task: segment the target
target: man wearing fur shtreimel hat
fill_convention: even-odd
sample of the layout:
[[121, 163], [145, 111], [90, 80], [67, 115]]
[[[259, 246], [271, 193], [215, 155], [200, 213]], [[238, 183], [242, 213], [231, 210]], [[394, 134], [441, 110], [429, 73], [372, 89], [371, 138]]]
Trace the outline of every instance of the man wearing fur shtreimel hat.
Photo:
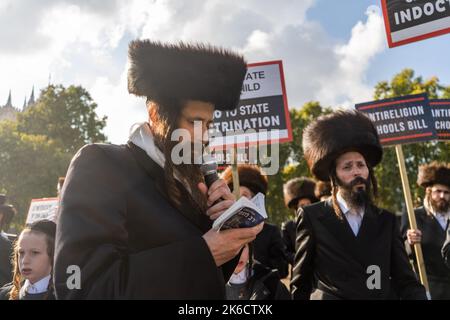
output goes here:
[[[208, 143], [208, 130], [213, 119], [214, 109], [231, 110], [237, 107], [247, 66], [242, 56], [224, 49], [202, 44], [165, 44], [148, 40], [140, 40], [129, 43], [128, 91], [132, 94], [145, 98], [148, 117], [134, 127], [126, 145], [92, 144], [84, 147], [75, 155], [68, 170], [61, 195], [56, 240], [54, 274], [57, 299], [225, 299], [225, 285], [237, 265], [239, 251], [262, 230], [263, 225], [217, 232], [211, 229], [213, 221], [235, 203], [235, 199], [224, 180], [218, 179], [208, 189], [194, 158]], [[70, 283], [68, 267], [79, 266], [80, 283]]]
[[425, 193], [423, 205], [414, 211], [416, 218], [417, 226], [416, 230], [410, 229], [408, 217], [406, 213], [402, 216], [402, 232], [406, 241], [405, 245], [408, 253], [410, 253], [411, 258], [415, 259], [414, 249], [412, 247], [416, 242], [421, 244], [427, 277], [428, 279], [431, 298], [434, 300], [446, 300], [450, 299], [450, 269], [446, 267], [441, 252], [445, 239], [450, 217], [450, 164], [433, 162], [419, 167], [417, 184], [425, 189]]
[[426, 299], [425, 289], [417, 280], [411, 267], [401, 238], [395, 215], [374, 205], [372, 197], [376, 195], [377, 185], [372, 169], [382, 160], [382, 151], [377, 132], [368, 117], [357, 111], [337, 111], [331, 114], [318, 118], [305, 128], [303, 134], [303, 150], [306, 161], [312, 173], [318, 180], [331, 182], [332, 188], [331, 199], [298, 209], [296, 251], [291, 287], [294, 299], [311, 299], [328, 300], [351, 299], [390, 299], [394, 287], [401, 299]]

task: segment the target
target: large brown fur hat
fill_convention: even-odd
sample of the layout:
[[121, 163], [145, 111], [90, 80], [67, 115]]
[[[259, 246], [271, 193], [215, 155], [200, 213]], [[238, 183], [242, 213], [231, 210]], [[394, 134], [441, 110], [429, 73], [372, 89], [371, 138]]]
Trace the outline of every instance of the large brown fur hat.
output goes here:
[[236, 108], [239, 101], [243, 82], [247, 69], [246, 62], [242, 56], [224, 49], [203, 44], [189, 44], [181, 42], [177, 45], [173, 44], [164, 44], [147, 40], [135, 40], [130, 43], [128, 52], [130, 65], [128, 72], [128, 88], [129, 92], [138, 96], [143, 96], [162, 104], [169, 102], [180, 102], [188, 100], [197, 100], [212, 103], [218, 110], [230, 110]]
[[351, 110], [353, 111], [340, 110], [328, 115], [322, 116], [309, 124], [303, 131], [303, 149], [305, 159], [311, 171], [316, 178], [323, 181], [329, 181], [329, 176], [331, 167], [335, 159], [342, 154], [349, 151], [356, 151], [361, 153], [370, 166], [375, 166], [382, 160], [382, 149], [376, 129], [368, 117], [359, 111]]
[[327, 197], [332, 195], [332, 189], [331, 182], [329, 181], [319, 181], [316, 183], [315, 192], [315, 196], [319, 199], [324, 196]]
[[418, 179], [417, 181], [418, 185], [425, 188], [431, 186], [435, 184], [440, 184], [448, 186], [450, 189], [450, 164], [446, 163], [432, 162], [433, 163], [423, 165], [419, 167]]
[[306, 198], [310, 199], [312, 203], [317, 202], [318, 200], [315, 195], [314, 190], [315, 192], [315, 181], [311, 179], [304, 177], [296, 178], [290, 180], [284, 184], [283, 189], [284, 199], [286, 207], [291, 208], [295, 204], [302, 198]]
[[[251, 190], [255, 195], [259, 192], [266, 194], [268, 186], [268, 181], [267, 176], [263, 175], [259, 167], [255, 165], [249, 165], [245, 164], [243, 165], [238, 165], [238, 169], [239, 181], [240, 186], [244, 186]], [[232, 167], [228, 166], [222, 174], [222, 180], [223, 178], [231, 190], [233, 190]]]

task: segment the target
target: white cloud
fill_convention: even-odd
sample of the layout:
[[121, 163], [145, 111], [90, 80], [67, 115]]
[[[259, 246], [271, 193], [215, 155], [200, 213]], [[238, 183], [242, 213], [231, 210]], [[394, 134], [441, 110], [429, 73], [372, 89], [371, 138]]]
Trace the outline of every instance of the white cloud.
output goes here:
[[338, 69], [335, 77], [331, 79], [336, 85], [336, 91], [342, 94], [346, 91], [347, 99], [349, 100], [346, 104], [351, 106], [355, 103], [371, 100], [373, 93], [373, 88], [366, 83], [365, 74], [369, 67], [370, 62], [377, 54], [382, 52], [386, 47], [383, 19], [379, 11], [373, 6], [366, 11], [368, 17], [365, 23], [360, 21], [353, 27], [350, 40], [344, 45], [335, 47], [335, 52], [339, 59]]
[[200, 0], [184, 1], [176, 0], [84, 1], [66, 0], [62, 1], [50, 0], [31, 1], [23, 0], [3, 0], [0, 7], [0, 105], [11, 87], [15, 105], [22, 106], [24, 94], [28, 95], [33, 84], [38, 88], [46, 87], [49, 73], [52, 73], [52, 83], [79, 84], [88, 89], [99, 106], [99, 113], [109, 117], [106, 133], [111, 141], [119, 143], [126, 140], [129, 128], [133, 122], [145, 120], [145, 105], [142, 99], [134, 98], [127, 93], [126, 78], [126, 44], [133, 38], [150, 38], [163, 41], [192, 41], [207, 42], [236, 49], [245, 54], [248, 62], [281, 59], [284, 64], [289, 105], [297, 107], [310, 100], [319, 100], [323, 105], [349, 104], [370, 98], [371, 89], [364, 80], [371, 59], [385, 48], [381, 14], [369, 9], [366, 21], [360, 21], [355, 24], [349, 41], [343, 44], [330, 37], [320, 24], [307, 19], [306, 13], [316, 0], [287, 0], [282, 2], [251, 0], [244, 1]]
[[113, 141], [117, 143], [125, 143], [128, 136], [129, 130], [134, 123], [145, 121], [147, 118], [145, 103], [145, 99], [129, 95], [127, 88], [127, 78], [125, 69], [117, 83], [112, 83], [107, 77], [98, 77], [90, 90], [93, 99], [97, 102], [98, 106], [97, 113], [101, 116], [105, 115], [108, 117], [107, 124], [107, 133], [109, 141]]

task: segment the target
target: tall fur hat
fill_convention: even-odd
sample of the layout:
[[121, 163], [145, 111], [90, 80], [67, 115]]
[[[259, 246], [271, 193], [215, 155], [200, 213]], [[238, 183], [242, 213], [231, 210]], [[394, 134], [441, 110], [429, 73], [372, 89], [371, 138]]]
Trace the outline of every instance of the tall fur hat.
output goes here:
[[431, 186], [435, 184], [440, 184], [448, 186], [450, 189], [450, 164], [435, 162], [429, 164], [421, 165], [419, 168], [418, 178], [417, 182], [419, 186], [421, 186], [425, 188]]
[[315, 195], [314, 190], [315, 192], [315, 181], [311, 179], [304, 177], [296, 178], [290, 180], [284, 184], [283, 188], [284, 200], [286, 207], [291, 208], [299, 200], [303, 198], [307, 198], [311, 200], [312, 203], [317, 202], [318, 200]]
[[305, 159], [311, 171], [316, 178], [323, 181], [329, 181], [329, 175], [331, 167], [335, 159], [340, 155], [349, 151], [355, 151], [360, 152], [371, 167], [376, 165], [381, 161], [383, 152], [376, 129], [368, 117], [359, 111], [351, 110], [353, 111], [340, 110], [328, 115], [320, 117], [308, 125], [303, 132], [303, 149]]
[[130, 43], [128, 52], [130, 65], [128, 72], [128, 88], [129, 92], [138, 96], [143, 96], [162, 104], [169, 102], [178, 102], [186, 100], [198, 100], [214, 104], [216, 109], [223, 110], [235, 109], [239, 101], [243, 82], [247, 69], [246, 62], [242, 56], [224, 49], [204, 44], [189, 44], [181, 42], [177, 45], [173, 44], [164, 44], [147, 40], [135, 40]]
[[[239, 165], [238, 168], [239, 182], [240, 186], [244, 186], [251, 190], [255, 195], [259, 192], [266, 194], [268, 186], [268, 181], [267, 176], [263, 175], [259, 167], [255, 165], [246, 165]], [[222, 174], [222, 177], [228, 185], [231, 191], [233, 190], [232, 169], [230, 165]]]

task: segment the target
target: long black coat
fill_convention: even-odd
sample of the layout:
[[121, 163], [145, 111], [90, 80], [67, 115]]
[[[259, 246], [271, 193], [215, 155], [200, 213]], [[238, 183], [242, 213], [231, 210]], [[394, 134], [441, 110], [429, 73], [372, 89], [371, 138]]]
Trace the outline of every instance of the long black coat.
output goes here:
[[[235, 267], [238, 257], [218, 269], [202, 235], [212, 227], [210, 219], [190, 206], [187, 201], [183, 201], [183, 210], [179, 211], [169, 203], [165, 188], [163, 170], [141, 149], [130, 143], [121, 146], [101, 144], [94, 144], [83, 147], [72, 160], [66, 178], [60, 205], [56, 239], [55, 264], [55, 289], [57, 299], [225, 299], [225, 284]], [[66, 282], [76, 283], [67, 271], [72, 264], [81, 268], [81, 289], [68, 289]]]
[[[440, 225], [433, 215], [428, 215], [424, 207], [421, 207], [414, 210], [415, 214], [417, 227], [422, 233], [422, 239], [421, 243], [422, 249], [426, 272], [429, 283], [431, 298], [436, 300], [439, 299], [450, 299], [450, 270], [446, 266], [443, 258], [441, 254], [441, 250], [445, 240], [446, 232]], [[402, 217], [402, 221], [401, 230], [405, 243], [406, 250], [415, 263], [414, 249], [407, 243], [406, 233], [409, 228], [409, 221], [406, 212]]]
[[279, 227], [269, 223], [265, 223], [261, 232], [257, 236], [253, 243], [254, 252], [253, 253], [255, 259], [271, 269], [277, 269], [280, 277], [285, 278], [288, 274], [288, 265], [284, 243], [281, 237], [281, 233]]
[[292, 265], [294, 264], [295, 249], [296, 237], [296, 224], [294, 220], [288, 220], [282, 224], [281, 230], [282, 234], [282, 238], [285, 245], [287, 258], [288, 263]]
[[[292, 289], [293, 299], [300, 299], [320, 299], [387, 299], [391, 297], [393, 284], [397, 290], [400, 297], [406, 299], [426, 299], [425, 291], [423, 287], [416, 279], [408, 260], [396, 220], [394, 215], [384, 210], [371, 206], [366, 209], [358, 235], [354, 235], [345, 217], [341, 220], [336, 215], [330, 201], [324, 201], [298, 210], [295, 265], [293, 270]], [[380, 273], [380, 289], [369, 290], [366, 282], [373, 283], [369, 278], [375, 273], [367, 268], [372, 265], [378, 266]]]
[[0, 236], [0, 287], [12, 281], [12, 266], [11, 261], [12, 251], [12, 244], [10, 240], [3, 238], [5, 237]]
[[442, 256], [447, 267], [450, 269], [450, 226], [447, 226], [446, 237], [444, 244], [442, 248]]

